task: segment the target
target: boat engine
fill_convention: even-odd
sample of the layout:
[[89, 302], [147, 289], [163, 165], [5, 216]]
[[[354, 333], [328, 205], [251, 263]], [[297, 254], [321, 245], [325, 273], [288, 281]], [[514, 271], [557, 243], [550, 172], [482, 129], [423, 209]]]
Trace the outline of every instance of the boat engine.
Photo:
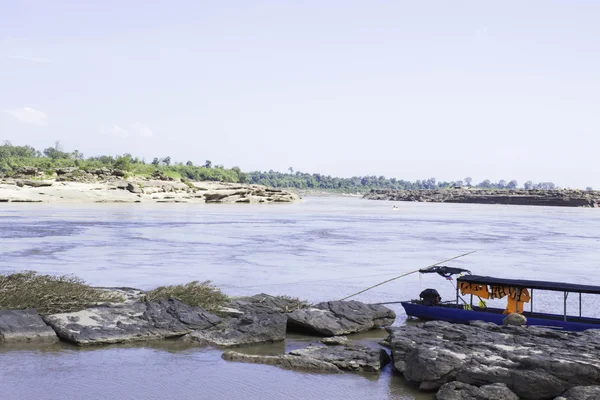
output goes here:
[[423, 305], [430, 306], [436, 305], [440, 303], [441, 301], [441, 297], [438, 292], [434, 289], [429, 288], [422, 291], [419, 296], [420, 296]]

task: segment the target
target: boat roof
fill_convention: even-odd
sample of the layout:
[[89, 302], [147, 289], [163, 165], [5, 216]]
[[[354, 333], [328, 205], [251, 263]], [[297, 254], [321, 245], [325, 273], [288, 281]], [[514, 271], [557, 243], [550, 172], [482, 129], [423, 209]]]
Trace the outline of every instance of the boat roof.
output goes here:
[[492, 285], [497, 285], [521, 288], [536, 289], [552, 291], [588, 293], [593, 294], [600, 294], [600, 286], [583, 285], [579, 284], [556, 282], [530, 280], [512, 279], [508, 279], [485, 276], [473, 275], [465, 275], [456, 279], [459, 282], [466, 282], [475, 284]]

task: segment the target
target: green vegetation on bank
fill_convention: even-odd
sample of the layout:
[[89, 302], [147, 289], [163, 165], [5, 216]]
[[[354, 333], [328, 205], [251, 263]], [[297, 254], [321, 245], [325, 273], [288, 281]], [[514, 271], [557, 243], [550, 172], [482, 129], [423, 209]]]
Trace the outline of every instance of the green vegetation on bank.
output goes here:
[[246, 178], [239, 168], [235, 167], [227, 169], [219, 165], [213, 166], [211, 162], [207, 160], [202, 166], [196, 166], [190, 160], [185, 164], [172, 162], [170, 157], [156, 158], [149, 163], [144, 160], [129, 154], [114, 156], [97, 156], [85, 158], [83, 154], [76, 150], [71, 152], [64, 152], [58, 142], [54, 147], [50, 147], [40, 151], [30, 146], [14, 146], [6, 141], [0, 148], [0, 174], [10, 175], [16, 173], [23, 167], [35, 167], [49, 174], [53, 173], [56, 168], [76, 167], [85, 171], [95, 170], [101, 168], [107, 168], [123, 170], [131, 175], [149, 176], [157, 171], [167, 176], [178, 179], [182, 178], [187, 180], [198, 181], [245, 182]]
[[[470, 177], [455, 181], [438, 181], [434, 178], [412, 181], [380, 176], [360, 176], [348, 178], [333, 177], [315, 173], [311, 174], [297, 171], [290, 167], [286, 173], [271, 170], [267, 172], [256, 171], [245, 173], [237, 167], [227, 169], [220, 165], [213, 165], [208, 159], [203, 165], [196, 165], [192, 162], [173, 162], [169, 156], [162, 158], [155, 158], [150, 162], [128, 154], [113, 156], [105, 155], [85, 158], [83, 154], [76, 150], [69, 152], [64, 151], [58, 142], [52, 147], [39, 151], [30, 146], [13, 146], [9, 141], [0, 146], [0, 173], [9, 176], [16, 173], [23, 167], [35, 167], [49, 174], [53, 173], [56, 168], [75, 167], [85, 171], [98, 169], [103, 167], [122, 170], [130, 175], [149, 176], [156, 172], [178, 179], [197, 181], [214, 181], [256, 184], [279, 188], [326, 191], [345, 193], [364, 193], [374, 189], [402, 189], [406, 190], [443, 189], [458, 187], [470, 187], [486, 189], [515, 189], [520, 188], [516, 180], [492, 182], [488, 179], [478, 183], [473, 183]], [[535, 183], [527, 180], [521, 188], [547, 190], [560, 188], [551, 182]]]

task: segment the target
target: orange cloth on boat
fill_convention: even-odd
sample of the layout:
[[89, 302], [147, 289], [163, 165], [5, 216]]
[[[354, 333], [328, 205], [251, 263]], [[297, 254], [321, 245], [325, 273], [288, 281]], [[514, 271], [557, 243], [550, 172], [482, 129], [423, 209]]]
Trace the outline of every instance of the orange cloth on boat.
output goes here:
[[465, 282], [460, 282], [459, 287], [462, 295], [468, 294], [472, 294], [477, 296], [481, 298], [485, 298], [488, 299], [490, 294], [487, 289], [487, 285], [476, 284]]

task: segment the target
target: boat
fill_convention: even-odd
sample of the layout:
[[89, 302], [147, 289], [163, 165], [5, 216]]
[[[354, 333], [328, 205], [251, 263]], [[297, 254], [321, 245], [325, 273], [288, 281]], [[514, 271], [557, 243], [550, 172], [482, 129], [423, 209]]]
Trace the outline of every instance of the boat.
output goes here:
[[[502, 325], [508, 314], [518, 313], [526, 317], [526, 325], [531, 325], [566, 331], [583, 331], [589, 329], [600, 329], [600, 318], [582, 317], [582, 294], [600, 294], [600, 286], [585, 285], [570, 283], [500, 278], [487, 276], [473, 275], [469, 270], [438, 266], [418, 271], [422, 273], [437, 273], [446, 279], [453, 280], [453, 275], [459, 275], [456, 279], [456, 300], [442, 302], [438, 292], [434, 289], [429, 288], [421, 292], [419, 300], [402, 301], [400, 302], [409, 317], [413, 317], [424, 320], [440, 320], [455, 323], [462, 323], [466, 324], [478, 320]], [[564, 307], [561, 314], [544, 313], [534, 311], [534, 294], [540, 291], [561, 292]], [[570, 294], [578, 295], [579, 304], [578, 313], [573, 315], [567, 313], [567, 299]], [[507, 298], [507, 305], [505, 309], [487, 307], [485, 299], [502, 299]], [[469, 295], [469, 301], [462, 299], [464, 295]], [[474, 297], [479, 299], [478, 304], [473, 304]], [[525, 308], [525, 302], [530, 305]]]

